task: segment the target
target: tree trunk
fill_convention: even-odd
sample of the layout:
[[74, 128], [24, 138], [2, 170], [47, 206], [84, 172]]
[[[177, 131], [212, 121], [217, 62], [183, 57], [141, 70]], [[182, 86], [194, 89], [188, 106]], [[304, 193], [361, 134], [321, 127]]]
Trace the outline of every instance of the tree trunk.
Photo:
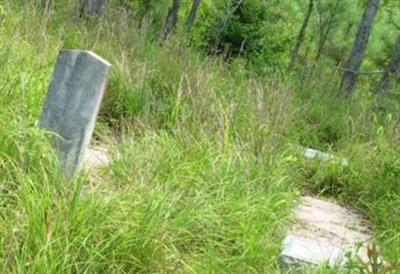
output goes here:
[[[225, 12], [226, 12], [223, 18], [218, 22], [216, 30], [214, 34], [214, 45], [212, 50], [215, 54], [219, 53], [220, 49], [221, 35], [224, 31], [229, 21], [236, 12], [242, 7], [243, 3], [244, 0], [237, 0], [236, 4], [235, 1], [230, 1], [230, 4]], [[233, 6], [230, 5], [235, 5]]]
[[337, 0], [335, 4], [334, 8], [330, 15], [326, 29], [325, 31], [321, 25], [320, 30], [320, 38], [317, 51], [316, 60], [319, 60], [323, 49], [327, 40], [328, 36], [330, 32], [333, 28], [334, 21], [338, 11], [339, 5], [340, 4], [342, 0]]
[[80, 15], [82, 17], [91, 17], [89, 16], [97, 15], [102, 16], [104, 13], [106, 8], [107, 2], [107, 0], [83, 0], [81, 8]]
[[193, 0], [192, 8], [190, 13], [187, 19], [187, 27], [189, 32], [191, 32], [193, 26], [196, 18], [197, 12], [201, 2], [201, 0]]
[[303, 43], [306, 30], [307, 27], [314, 7], [314, 0], [310, 0], [309, 3], [308, 12], [307, 10], [306, 16], [304, 20], [298, 36], [297, 39], [296, 44], [292, 53], [289, 69], [293, 69], [294, 66], [297, 60], [301, 45]]
[[181, 0], [173, 0], [173, 4], [172, 5], [169, 9], [165, 24], [164, 29], [163, 36], [163, 40], [166, 40], [174, 29], [175, 29], [178, 19], [178, 13], [180, 8], [181, 2]]
[[384, 73], [380, 83], [378, 87], [377, 92], [380, 93], [385, 92], [393, 87], [393, 85], [399, 76], [400, 56], [400, 35], [394, 47], [390, 61]]
[[358, 30], [351, 54], [348, 60], [347, 65], [346, 71], [344, 72], [341, 84], [341, 90], [344, 95], [347, 96], [351, 95], [354, 91], [356, 87], [358, 78], [358, 73], [364, 58], [365, 52], [368, 42], [375, 17], [378, 10], [380, 0], [369, 0], [367, 9], [364, 14]]
[[45, 0], [44, 5], [45, 14], [50, 13], [48, 12], [54, 11], [55, 6], [54, 1], [55, 0]]
[[144, 21], [148, 19], [148, 14], [150, 13], [152, 6], [152, 0], [141, 0], [140, 2], [141, 4], [142, 10], [139, 14], [138, 12], [138, 25], [139, 29], [141, 29], [144, 23]]
[[353, 22], [349, 22], [347, 26], [346, 31], [344, 33], [344, 40], [347, 40], [351, 32], [354, 25], [354, 23]]

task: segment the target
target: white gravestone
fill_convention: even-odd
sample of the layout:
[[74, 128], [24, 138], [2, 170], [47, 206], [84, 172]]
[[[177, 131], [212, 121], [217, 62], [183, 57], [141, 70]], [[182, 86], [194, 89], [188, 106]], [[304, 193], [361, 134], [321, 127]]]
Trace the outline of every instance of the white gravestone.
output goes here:
[[62, 50], [59, 55], [46, 100], [43, 110], [40, 122], [40, 127], [56, 134], [52, 143], [58, 149], [61, 166], [66, 179], [71, 179], [79, 168], [88, 147], [94, 129], [97, 116], [107, 83], [111, 66], [108, 62], [90, 51], [72, 50]]

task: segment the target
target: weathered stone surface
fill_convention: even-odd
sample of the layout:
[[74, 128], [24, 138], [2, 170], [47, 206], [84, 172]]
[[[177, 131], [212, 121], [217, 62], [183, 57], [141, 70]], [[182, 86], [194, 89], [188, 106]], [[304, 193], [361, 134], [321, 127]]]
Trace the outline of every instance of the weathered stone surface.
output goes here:
[[80, 166], [83, 157], [88, 146], [94, 129], [97, 116], [106, 86], [111, 66], [109, 63], [90, 51], [70, 50], [64, 50], [60, 52], [40, 121], [40, 127], [49, 131], [55, 133], [54, 142], [54, 146], [58, 149], [61, 165], [66, 179], [72, 178]]
[[[355, 211], [334, 203], [311, 197], [302, 197], [302, 203], [295, 210], [297, 221], [284, 241], [280, 261], [286, 267], [298, 266], [303, 264], [318, 265], [325, 263], [332, 265], [338, 265], [345, 262], [345, 253], [350, 252], [367, 261], [367, 246], [371, 237], [370, 226], [363, 216]], [[357, 245], [361, 244], [361, 248], [357, 251]]]
[[335, 161], [336, 160], [343, 166], [348, 166], [348, 160], [346, 159], [339, 159], [333, 155], [329, 154], [330, 153], [321, 152], [321, 151], [309, 148], [306, 148], [304, 151], [304, 156], [309, 159], [315, 159], [327, 161], [325, 160], [331, 160]]

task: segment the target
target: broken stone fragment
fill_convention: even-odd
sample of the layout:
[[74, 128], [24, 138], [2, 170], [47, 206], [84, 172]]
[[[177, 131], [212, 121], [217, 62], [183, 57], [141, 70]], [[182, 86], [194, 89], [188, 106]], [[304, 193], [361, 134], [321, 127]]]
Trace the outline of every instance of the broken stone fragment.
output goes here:
[[299, 236], [293, 235], [288, 235], [285, 239], [283, 243], [283, 250], [280, 257], [280, 263], [287, 267], [300, 267], [304, 265], [321, 265], [326, 263], [331, 266], [339, 265], [341, 259], [344, 255], [344, 250], [338, 247], [316, 241], [309, 238], [304, 238]]
[[338, 160], [341, 165], [344, 166], [348, 166], [348, 164], [349, 164], [347, 159], [337, 159], [337, 157], [331, 154], [323, 152], [310, 148], [306, 148], [304, 151], [304, 156], [309, 159], [313, 159], [324, 160], [324, 161], [329, 160]]

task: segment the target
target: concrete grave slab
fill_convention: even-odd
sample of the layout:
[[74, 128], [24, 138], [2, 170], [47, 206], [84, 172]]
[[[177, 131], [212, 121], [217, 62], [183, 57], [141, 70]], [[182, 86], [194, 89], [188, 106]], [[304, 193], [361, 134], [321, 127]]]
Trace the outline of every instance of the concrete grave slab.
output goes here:
[[[370, 241], [371, 237], [370, 225], [360, 213], [332, 202], [307, 196], [302, 198], [302, 203], [295, 209], [296, 221], [289, 234], [285, 239], [283, 243], [283, 250], [280, 257], [281, 264], [286, 267], [297, 267], [303, 265], [320, 265], [326, 263], [332, 266], [339, 265], [345, 262], [345, 256], [347, 252], [352, 252], [367, 262], [367, 247]], [[357, 251], [357, 245], [362, 246]]]
[[40, 122], [40, 127], [54, 133], [53, 143], [54, 147], [58, 150], [61, 166], [66, 179], [71, 179], [80, 167], [88, 146], [94, 129], [97, 116], [104, 93], [109, 75], [111, 65], [106, 61], [92, 52], [88, 51], [74, 50], [62, 50], [59, 55], [46, 100], [43, 110]]

